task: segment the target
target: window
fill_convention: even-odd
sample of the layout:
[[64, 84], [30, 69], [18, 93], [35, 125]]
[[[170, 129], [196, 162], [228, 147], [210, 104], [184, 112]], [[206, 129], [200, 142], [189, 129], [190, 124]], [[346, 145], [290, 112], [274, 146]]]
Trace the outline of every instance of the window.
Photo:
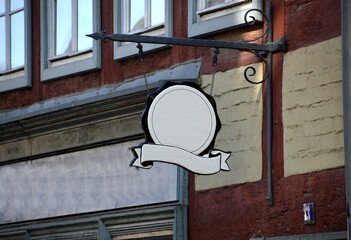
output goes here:
[[122, 23], [123, 25], [123, 33], [132, 33], [149, 32], [156, 29], [164, 27], [165, 19], [165, 0], [129, 0], [123, 2], [123, 8], [124, 18]]
[[30, 7], [31, 1], [17, 0], [0, 0], [0, 92], [2, 92], [14, 89], [30, 86], [31, 82], [30, 75]]
[[[188, 37], [196, 37], [206, 35], [231, 28], [238, 27], [245, 24], [244, 14], [250, 9], [258, 9], [262, 10], [262, 0], [188, 0]], [[252, 12], [251, 16], [255, 16], [256, 20], [261, 20], [262, 16], [256, 12]]]
[[[164, 36], [171, 37], [173, 30], [172, 25], [173, 17], [172, 0], [114, 0], [114, 7], [115, 11], [114, 16], [114, 32], [121, 34], [140, 34], [158, 36]], [[135, 55], [139, 52], [135, 45], [137, 44], [114, 42], [115, 59], [121, 59]], [[165, 45], [149, 44], [143, 44], [145, 52], [167, 47]]]
[[42, 46], [45, 46], [42, 50], [42, 80], [48, 80], [79, 73], [100, 68], [100, 42], [87, 37], [86, 34], [90, 34], [94, 32], [100, 31], [100, 0], [51, 0], [49, 1], [42, 1], [42, 17], [41, 21], [42, 29]]
[[54, 27], [55, 33], [54, 42], [55, 46], [51, 49], [55, 51], [51, 55], [52, 57], [61, 56], [70, 56], [70, 54], [75, 54], [86, 51], [90, 51], [93, 45], [93, 39], [85, 37], [85, 33], [93, 33], [92, 18], [92, 0], [84, 1], [80, 0], [76, 1], [66, 0], [56, 0], [55, 11]]

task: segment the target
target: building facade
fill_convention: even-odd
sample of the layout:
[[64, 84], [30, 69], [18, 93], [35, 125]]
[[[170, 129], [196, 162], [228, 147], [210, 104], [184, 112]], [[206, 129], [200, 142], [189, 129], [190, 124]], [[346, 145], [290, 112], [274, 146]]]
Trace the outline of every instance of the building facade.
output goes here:
[[[0, 0], [0, 239], [202, 239], [267, 239], [271, 240], [310, 239], [349, 239], [349, 202], [351, 198], [349, 107], [351, 98], [349, 86], [351, 82], [350, 61], [351, 4], [347, 1], [331, 0], [221, 0], [26, 0]], [[145, 139], [140, 117], [145, 108], [147, 96], [166, 82], [187, 83], [195, 84], [214, 98], [221, 124], [214, 148], [232, 152], [228, 162], [230, 170], [207, 175], [197, 174], [172, 164], [155, 162], [151, 169], [131, 167], [129, 162], [134, 158], [130, 148], [140, 145]], [[85, 35], [103, 31], [107, 34], [121, 34], [158, 36], [178, 38], [259, 44], [286, 39], [286, 49], [272, 52], [272, 59], [263, 51], [170, 44], [140, 43], [143, 51], [137, 43], [102, 40], [94, 40]], [[272, 34], [272, 39], [264, 32], [268, 28]]]

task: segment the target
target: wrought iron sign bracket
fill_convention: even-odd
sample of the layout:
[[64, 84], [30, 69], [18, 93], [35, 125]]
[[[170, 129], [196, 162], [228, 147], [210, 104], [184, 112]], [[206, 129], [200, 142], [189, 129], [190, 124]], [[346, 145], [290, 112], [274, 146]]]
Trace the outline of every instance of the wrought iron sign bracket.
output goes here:
[[[251, 81], [249, 77], [255, 76], [256, 72], [252, 67], [247, 68], [244, 74], [245, 79], [251, 83], [256, 84], [262, 83], [267, 80], [272, 67], [270, 62], [271, 54], [281, 51], [286, 51], [286, 42], [285, 38], [281, 38], [280, 40], [272, 42], [272, 35], [271, 2], [267, 2], [266, 13], [265, 15], [260, 9], [251, 9], [247, 11], [244, 17], [245, 23], [248, 25], [253, 25], [259, 21], [254, 16], [250, 16], [250, 13], [255, 12], [259, 12], [265, 20], [266, 24], [266, 30], [259, 36], [254, 39], [247, 41], [222, 41], [214, 40], [194, 39], [169, 37], [138, 35], [120, 34], [106, 34], [105, 30], [91, 34], [86, 35], [96, 40], [100, 40], [104, 42], [108, 39], [113, 41], [124, 42], [147, 43], [169, 45], [186, 46], [203, 47], [231, 49], [249, 52], [256, 55], [266, 66], [266, 70], [262, 80], [257, 82]], [[255, 43], [258, 39], [263, 39], [266, 35], [266, 43]], [[250, 69], [252, 73], [248, 73]]]
[[[206, 47], [218, 49], [222, 48], [227, 49], [233, 49], [241, 51], [249, 52], [257, 56], [265, 65], [265, 73], [261, 80], [256, 82], [249, 78], [256, 75], [256, 69], [251, 66], [247, 67], [244, 71], [244, 76], [245, 80], [253, 84], [257, 84], [266, 83], [266, 92], [265, 96], [266, 112], [266, 149], [267, 171], [267, 198], [269, 206], [273, 204], [272, 177], [272, 116], [272, 55], [277, 52], [286, 51], [286, 41], [284, 37], [277, 41], [273, 41], [273, 34], [271, 12], [271, 2], [266, 2], [266, 12], [264, 13], [259, 9], [251, 9], [247, 11], [244, 17], [245, 23], [248, 25], [253, 25], [258, 21], [254, 16], [250, 15], [253, 12], [259, 12], [262, 16], [266, 24], [265, 31], [258, 37], [249, 41], [224, 41], [197, 39], [193, 39], [168, 37], [137, 35], [117, 34], [106, 34], [106, 31], [102, 31], [87, 35], [87, 36], [96, 40], [100, 40], [104, 42], [108, 39], [113, 41], [126, 42], [134, 42], [139, 44], [146, 43], [183, 46]], [[264, 39], [265, 43], [257, 43], [255, 42], [260, 39]], [[142, 51], [140, 47], [139, 52]]]

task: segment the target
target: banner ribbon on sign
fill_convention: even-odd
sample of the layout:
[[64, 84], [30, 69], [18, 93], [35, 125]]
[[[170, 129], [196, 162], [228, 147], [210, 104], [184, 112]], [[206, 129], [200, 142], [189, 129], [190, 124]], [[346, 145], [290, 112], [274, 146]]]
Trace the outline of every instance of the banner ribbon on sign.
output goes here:
[[133, 147], [132, 150], [135, 156], [134, 163], [133, 161], [132, 166], [136, 167], [147, 168], [151, 168], [152, 166], [147, 164], [147, 162], [162, 162], [174, 164], [181, 166], [195, 173], [202, 174], [213, 174], [219, 172], [220, 170], [229, 171], [230, 169], [226, 161], [230, 157], [231, 153], [221, 151], [221, 150], [212, 149], [207, 155], [199, 156], [180, 148], [170, 146], [153, 144], [144, 144], [140, 147]]

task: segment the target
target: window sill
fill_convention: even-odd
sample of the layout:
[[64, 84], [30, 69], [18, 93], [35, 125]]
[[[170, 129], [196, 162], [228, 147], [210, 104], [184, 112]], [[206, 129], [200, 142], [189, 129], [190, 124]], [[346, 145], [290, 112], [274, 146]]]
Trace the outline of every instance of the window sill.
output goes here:
[[56, 56], [48, 59], [48, 61], [49, 67], [53, 67], [62, 66], [69, 64], [73, 64], [73, 63], [88, 59], [93, 57], [93, 52], [91, 49], [87, 49], [89, 50], [86, 50], [78, 52], [68, 54]]
[[165, 27], [164, 24], [157, 24], [159, 25], [155, 25], [155, 26], [144, 29], [139, 30], [126, 33], [129, 34], [142, 35], [148, 33], [161, 29]]
[[22, 70], [24, 70], [24, 65], [17, 67], [12, 69], [1, 72], [0, 73], [0, 77], [4, 75], [6, 75], [18, 72]]
[[91, 48], [89, 49], [88, 49], [76, 52], [65, 54], [58, 55], [53, 57], [48, 58], [48, 61], [52, 62], [57, 61], [68, 58], [77, 56], [82, 55], [93, 51], [92, 50]]
[[[128, 42], [115, 42], [114, 44], [115, 46], [115, 60], [123, 60], [132, 57], [136, 56], [138, 53], [137, 45], [136, 43]], [[152, 28], [145, 29], [141, 31], [129, 33], [127, 34], [133, 35], [131, 34], [138, 35], [159, 36], [166, 36], [165, 30], [166, 31], [164, 24], [160, 24], [160, 25], [152, 27]], [[163, 49], [168, 47], [170, 46], [159, 44], [145, 44], [147, 43], [143, 44], [143, 52], [146, 53]]]
[[0, 93], [19, 89], [29, 87], [31, 86], [31, 76], [29, 75], [30, 69], [30, 67], [26, 68], [22, 67], [18, 67], [18, 68], [10, 70], [11, 71], [2, 72], [0, 75]]
[[41, 81], [48, 81], [57, 79], [78, 74], [99, 69], [100, 69], [100, 60], [99, 53], [90, 52], [77, 56], [68, 58], [64, 58], [60, 60], [52, 61], [51, 62], [46, 60], [48, 65], [47, 67], [43, 67], [45, 63], [42, 63], [42, 72]]
[[19, 68], [9, 70], [0, 74], [0, 82], [11, 81], [17, 78], [24, 78], [25, 74], [25, 70], [24, 67], [17, 67]]

